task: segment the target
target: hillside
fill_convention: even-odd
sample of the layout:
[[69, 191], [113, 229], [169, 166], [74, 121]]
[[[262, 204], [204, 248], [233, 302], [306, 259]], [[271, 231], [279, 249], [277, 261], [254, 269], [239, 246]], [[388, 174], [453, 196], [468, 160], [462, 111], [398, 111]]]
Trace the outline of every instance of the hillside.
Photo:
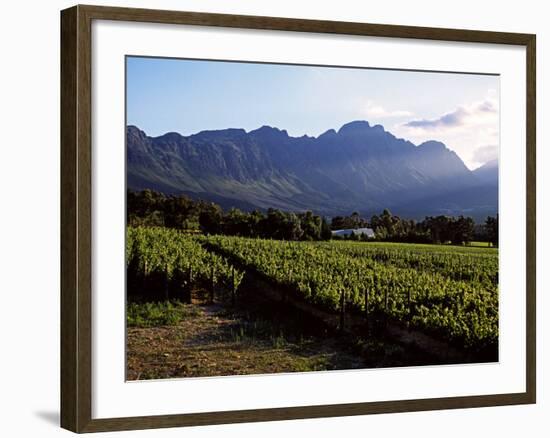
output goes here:
[[379, 125], [371, 126], [367, 121], [355, 121], [342, 126], [338, 131], [330, 130], [317, 137], [291, 137], [283, 130], [266, 126], [249, 132], [239, 129], [204, 131], [190, 136], [168, 133], [158, 137], [150, 137], [134, 125], [127, 128], [127, 176], [128, 188], [138, 190], [149, 188], [169, 194], [184, 193], [193, 197], [213, 201], [225, 208], [237, 207], [245, 210], [275, 208], [294, 211], [309, 210], [328, 216], [350, 213], [356, 211], [368, 215], [388, 207], [395, 213], [418, 218], [436, 214], [467, 215], [479, 218], [496, 213], [498, 206], [497, 172], [470, 171], [456, 154], [440, 142], [431, 141], [418, 145], [396, 137]]

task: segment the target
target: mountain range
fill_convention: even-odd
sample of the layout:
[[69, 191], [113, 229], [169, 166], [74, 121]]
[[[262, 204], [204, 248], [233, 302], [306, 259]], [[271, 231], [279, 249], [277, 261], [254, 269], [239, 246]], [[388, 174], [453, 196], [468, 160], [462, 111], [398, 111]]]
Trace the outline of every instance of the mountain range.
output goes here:
[[438, 141], [430, 141], [417, 145], [396, 137], [379, 125], [372, 126], [366, 121], [355, 121], [344, 125], [337, 131], [331, 129], [316, 137], [292, 137], [284, 130], [267, 126], [248, 132], [242, 129], [204, 131], [186, 137], [174, 132], [152, 138], [135, 126], [127, 126], [127, 186], [133, 190], [152, 189], [168, 194], [182, 194], [218, 203], [224, 208], [236, 207], [244, 210], [276, 208], [288, 211], [310, 210], [327, 216], [348, 215], [355, 211], [367, 216], [388, 208], [395, 214], [420, 219], [428, 215], [467, 215], [479, 220], [498, 212], [498, 162], [490, 162], [474, 171], [468, 169], [457, 154]]

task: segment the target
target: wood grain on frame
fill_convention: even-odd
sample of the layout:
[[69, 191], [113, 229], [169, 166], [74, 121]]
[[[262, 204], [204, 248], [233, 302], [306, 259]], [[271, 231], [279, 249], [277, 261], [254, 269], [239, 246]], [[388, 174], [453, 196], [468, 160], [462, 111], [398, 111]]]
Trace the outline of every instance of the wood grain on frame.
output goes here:
[[[535, 117], [536, 107], [536, 35], [510, 33], [297, 19], [89, 6], [76, 6], [61, 12], [61, 426], [75, 432], [89, 432], [280, 420], [433, 410], [536, 403], [536, 286], [535, 282], [536, 266], [536, 195]], [[526, 388], [525, 393], [423, 399], [234, 411], [102, 419], [91, 419], [92, 395], [91, 238], [91, 25], [95, 19], [306, 32], [517, 45], [526, 46], [527, 158], [527, 251]]]

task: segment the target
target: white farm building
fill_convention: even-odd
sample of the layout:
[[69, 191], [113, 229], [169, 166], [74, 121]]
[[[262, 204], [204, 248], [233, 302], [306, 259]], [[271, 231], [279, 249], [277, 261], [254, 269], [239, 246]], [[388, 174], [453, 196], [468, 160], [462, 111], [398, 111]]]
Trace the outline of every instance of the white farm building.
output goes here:
[[332, 235], [336, 237], [347, 237], [352, 235], [359, 236], [357, 237], [365, 236], [368, 238], [374, 238], [375, 234], [372, 228], [358, 228], [356, 229], [348, 229], [334, 230], [332, 231]]

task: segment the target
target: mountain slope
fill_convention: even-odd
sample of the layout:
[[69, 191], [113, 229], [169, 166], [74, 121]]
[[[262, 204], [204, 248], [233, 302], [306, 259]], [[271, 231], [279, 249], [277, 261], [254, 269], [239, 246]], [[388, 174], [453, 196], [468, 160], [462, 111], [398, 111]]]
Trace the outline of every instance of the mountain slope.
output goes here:
[[[418, 146], [394, 136], [379, 125], [371, 126], [367, 121], [357, 121], [344, 125], [338, 131], [330, 130], [317, 137], [290, 137], [286, 131], [266, 126], [250, 132], [239, 129], [205, 131], [186, 137], [173, 132], [152, 138], [134, 126], [127, 127], [127, 187], [136, 190], [149, 188], [172, 194], [184, 193], [194, 197], [217, 202], [225, 208], [236, 207], [249, 210], [255, 208], [265, 209], [272, 207], [287, 210], [312, 210], [325, 215], [348, 214], [355, 210], [368, 215], [387, 207], [398, 213], [404, 211], [413, 218], [445, 211], [456, 214], [497, 209], [497, 197], [488, 204], [487, 196], [477, 196], [475, 188], [488, 185], [486, 181], [469, 170], [456, 154], [439, 142], [431, 141]], [[459, 193], [460, 203], [444, 196]]]
[[498, 166], [498, 160], [493, 160], [486, 163], [472, 172], [476, 178], [479, 183], [485, 185], [498, 186], [498, 176], [499, 171]]

